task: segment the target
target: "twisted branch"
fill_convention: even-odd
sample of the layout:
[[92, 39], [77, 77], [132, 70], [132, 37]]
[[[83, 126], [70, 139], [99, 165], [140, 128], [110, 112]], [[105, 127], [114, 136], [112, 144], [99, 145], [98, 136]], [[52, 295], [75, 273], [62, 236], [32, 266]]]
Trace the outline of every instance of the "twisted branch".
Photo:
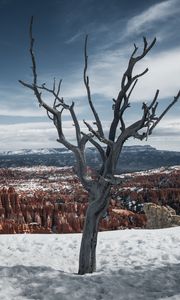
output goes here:
[[87, 44], [88, 36], [87, 34], [85, 38], [84, 55], [84, 75], [83, 77], [85, 86], [87, 93], [87, 94], [89, 105], [92, 111], [95, 118], [95, 123], [98, 129], [99, 134], [101, 137], [105, 137], [104, 136], [102, 125], [100, 119], [96, 110], [93, 104], [91, 97], [91, 93], [89, 83], [89, 77], [87, 75], [88, 60], [87, 49]]
[[[125, 129], [125, 125], [123, 119], [123, 114], [125, 110], [129, 107], [129, 99], [134, 88], [137, 83], [138, 78], [139, 78], [149, 71], [147, 67], [143, 72], [134, 76], [132, 75], [135, 64], [145, 56], [150, 50], [154, 45], [156, 41], [156, 38], [151, 42], [149, 46], [148, 45], [146, 38], [143, 38], [144, 46], [143, 50], [141, 55], [135, 57], [134, 55], [135, 55], [138, 49], [138, 48], [134, 43], [134, 49], [130, 58], [129, 61], [127, 69], [124, 74], [122, 78], [121, 85], [121, 91], [120, 89], [116, 102], [115, 100], [114, 111], [114, 117], [111, 124], [109, 134], [109, 140], [114, 141], [116, 136], [117, 128], [117, 127], [120, 121], [121, 123], [121, 131], [122, 133]], [[109, 155], [110, 151], [110, 147], [107, 150], [107, 155]]]

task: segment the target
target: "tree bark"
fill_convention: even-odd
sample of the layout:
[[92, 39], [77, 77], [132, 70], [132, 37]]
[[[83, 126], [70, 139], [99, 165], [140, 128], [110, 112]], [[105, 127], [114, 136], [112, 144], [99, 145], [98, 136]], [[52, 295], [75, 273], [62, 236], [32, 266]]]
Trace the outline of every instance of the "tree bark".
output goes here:
[[[103, 215], [107, 209], [109, 202], [109, 197], [110, 185], [108, 185], [104, 188], [98, 188], [97, 193], [93, 193], [93, 195], [95, 194], [94, 200], [90, 203], [87, 209], [86, 215], [81, 244], [79, 260], [79, 269], [78, 274], [82, 275], [88, 273], [92, 273], [97, 270], [96, 269], [96, 249], [97, 243], [98, 229], [99, 223]], [[92, 199], [91, 195], [90, 193], [90, 198]]]

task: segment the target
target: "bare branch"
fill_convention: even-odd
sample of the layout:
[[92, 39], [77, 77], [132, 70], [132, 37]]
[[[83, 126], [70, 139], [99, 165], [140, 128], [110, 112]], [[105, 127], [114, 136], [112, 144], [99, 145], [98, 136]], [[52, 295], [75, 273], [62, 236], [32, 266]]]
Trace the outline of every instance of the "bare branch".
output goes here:
[[137, 51], [138, 49], [138, 48], [134, 42], [134, 51], [132, 53], [131, 58], [133, 58], [133, 57]]
[[145, 52], [147, 48], [148, 44], [146, 38], [147, 37], [143, 37], [144, 47], [143, 52]]
[[56, 95], [59, 97], [60, 89], [61, 89], [62, 79], [60, 79], [58, 85], [58, 87]]
[[63, 102], [63, 98], [59, 98], [60, 89], [61, 87], [62, 79], [59, 81], [57, 91], [56, 93], [56, 85], [55, 80], [54, 78], [53, 93], [55, 97], [54, 102], [54, 103], [53, 107], [56, 108], [57, 106], [56, 105], [57, 99], [61, 104]]
[[[120, 90], [116, 101], [114, 107], [114, 117], [111, 124], [109, 132], [109, 140], [114, 141], [116, 136], [118, 124], [121, 122], [121, 128], [120, 126], [121, 132], [125, 129], [125, 124], [123, 118], [123, 114], [126, 109], [127, 108], [129, 103], [129, 99], [134, 88], [137, 82], [138, 78], [144, 75], [148, 72], [148, 68], [147, 68], [141, 73], [134, 76], [132, 75], [135, 64], [145, 56], [150, 50], [154, 45], [156, 41], [156, 38], [151, 42], [149, 46], [148, 45], [146, 38], [143, 38], [144, 46], [143, 50], [141, 55], [135, 57], [135, 53], [136, 53], [138, 49], [136, 45], [134, 43], [134, 50], [129, 60], [128, 66], [122, 78], [121, 85], [121, 90]], [[107, 150], [107, 156], [109, 155], [110, 151], [109, 147]]]
[[136, 57], [136, 60], [141, 60], [152, 48], [155, 44], [156, 43], [156, 39], [155, 37], [149, 46], [148, 45], [147, 41], [145, 37], [143, 37], [144, 47], [142, 54], [140, 56]]
[[134, 89], [138, 81], [138, 79], [136, 79], [134, 83], [133, 84], [133, 85], [130, 90], [127, 96], [128, 101], [130, 97], [132, 93], [132, 92]]
[[42, 100], [41, 94], [38, 90], [37, 86], [36, 86], [33, 84], [28, 84], [21, 80], [18, 81], [24, 86], [29, 88], [33, 90], [36, 97], [39, 103], [39, 105], [43, 107], [48, 111], [54, 115], [58, 114], [57, 113], [57, 110], [48, 105], [47, 103]]
[[84, 83], [86, 88], [88, 100], [89, 104], [95, 118], [97, 127], [100, 135], [103, 137], [104, 135], [102, 125], [99, 117], [93, 104], [91, 97], [91, 95], [89, 83], [89, 77], [87, 75], [88, 60], [87, 49], [87, 44], [88, 36], [87, 34], [85, 39], [84, 54], [85, 63], [84, 68]]
[[30, 52], [32, 63], [32, 69], [34, 81], [34, 85], [38, 84], [37, 83], [37, 79], [36, 64], [35, 57], [33, 51], [34, 44], [34, 40], [32, 32], [33, 24], [33, 16], [31, 17], [30, 26], [29, 32], [30, 40]]
[[50, 115], [49, 111], [46, 111], [47, 113], [48, 118], [53, 121], [54, 121], [54, 118]]
[[[153, 107], [157, 100], [159, 94], [159, 90], [157, 90], [153, 100], [149, 107], [149, 109], [153, 108]], [[157, 104], [156, 103], [156, 105], [157, 105]]]
[[148, 68], [146, 68], [142, 73], [138, 74], [132, 78], [133, 81], [140, 77], [144, 75], [148, 72]]
[[176, 96], [175, 96], [173, 100], [162, 113], [156, 120], [152, 126], [150, 127], [149, 131], [149, 135], [152, 134], [153, 129], [154, 129], [161, 120], [170, 109], [179, 99], [180, 97], [180, 91], [179, 91]]
[[69, 110], [71, 114], [71, 116], [74, 122], [76, 133], [76, 137], [78, 146], [80, 146], [81, 138], [81, 132], [79, 123], [76, 115], [74, 111], [74, 102], [72, 102], [72, 104], [69, 108]]
[[134, 89], [138, 81], [138, 79], [136, 79], [131, 88], [127, 96], [125, 94], [124, 98], [124, 102], [122, 106], [119, 111], [119, 118], [121, 123], [121, 127], [120, 128], [122, 133], [125, 129], [125, 123], [123, 119], [123, 115], [125, 111], [128, 107], [130, 107], [129, 101], [130, 95], [131, 97], [132, 92]]
[[88, 134], [86, 134], [82, 132], [80, 133], [84, 136], [83, 137], [81, 140], [81, 145], [85, 145], [88, 141], [94, 146], [95, 146], [99, 153], [101, 157], [103, 163], [104, 163], [106, 159], [106, 155], [104, 150], [98, 142], [97, 142], [93, 139], [94, 135], [90, 133]]
[[103, 136], [100, 135], [99, 132], [94, 130], [91, 125], [84, 120], [83, 121], [84, 123], [92, 134], [96, 137], [97, 137], [97, 138], [100, 142], [105, 143], [105, 144], [110, 146], [110, 148], [113, 144], [113, 142], [111, 142], [111, 141], [107, 139]]

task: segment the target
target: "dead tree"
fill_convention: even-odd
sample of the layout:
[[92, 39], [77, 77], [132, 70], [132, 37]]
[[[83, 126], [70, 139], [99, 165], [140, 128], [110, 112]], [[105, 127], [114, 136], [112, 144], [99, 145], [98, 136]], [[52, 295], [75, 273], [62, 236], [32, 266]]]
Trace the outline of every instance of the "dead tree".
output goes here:
[[[148, 70], [147, 68], [140, 74], [133, 75], [134, 66], [145, 57], [154, 45], [156, 41], [156, 38], [149, 44], [144, 36], [143, 41], [143, 49], [138, 56], [138, 48], [134, 43], [134, 49], [130, 57], [127, 68], [122, 78], [119, 92], [116, 99], [113, 99], [113, 116], [108, 136], [105, 136], [102, 123], [93, 103], [91, 94], [89, 78], [87, 74], [88, 61], [87, 48], [87, 41], [88, 37], [86, 36], [84, 48], [84, 83], [87, 93], [88, 105], [94, 116], [94, 122], [91, 124], [83, 120], [88, 130], [87, 134], [80, 129], [80, 124], [74, 109], [74, 102], [69, 106], [60, 95], [62, 79], [57, 84], [54, 78], [53, 88], [48, 88], [45, 83], [39, 85], [37, 74], [36, 61], [34, 51], [34, 39], [32, 33], [33, 17], [30, 24], [30, 54], [32, 62], [33, 83], [27, 83], [20, 80], [20, 83], [33, 91], [40, 106], [44, 108], [57, 129], [58, 137], [57, 141], [73, 152], [76, 159], [76, 172], [83, 186], [89, 192], [89, 202], [87, 210], [81, 244], [79, 262], [79, 274], [92, 273], [96, 268], [96, 249], [99, 221], [108, 208], [110, 192], [112, 185], [120, 183], [115, 175], [117, 162], [123, 146], [129, 137], [133, 137], [142, 141], [152, 134], [153, 130], [172, 106], [176, 103], [180, 96], [180, 90], [162, 113], [158, 117], [156, 114], [158, 104], [157, 99], [159, 94], [159, 90], [156, 91], [154, 98], [149, 104], [142, 103], [142, 115], [140, 119], [128, 126], [124, 119], [124, 114], [130, 105], [130, 97], [138, 81]], [[91, 143], [97, 150], [101, 157], [102, 162], [100, 170], [96, 172], [96, 178], [92, 177], [88, 174], [86, 161], [85, 148], [87, 143]], [[72, 144], [64, 134], [63, 129], [62, 115], [64, 111], [68, 111], [72, 119], [75, 128], [77, 144]], [[47, 104], [44, 100], [44, 93], [50, 94], [53, 99], [52, 105]]]

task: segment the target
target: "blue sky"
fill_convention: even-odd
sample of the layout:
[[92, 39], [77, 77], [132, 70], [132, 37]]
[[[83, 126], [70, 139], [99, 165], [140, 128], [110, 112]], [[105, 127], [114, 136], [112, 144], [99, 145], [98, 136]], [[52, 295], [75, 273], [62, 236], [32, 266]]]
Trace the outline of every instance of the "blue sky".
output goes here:
[[[26, 148], [57, 147], [61, 146], [56, 142], [57, 135], [56, 131], [43, 109], [39, 108], [31, 91], [24, 88], [18, 83], [19, 79], [30, 82], [32, 78], [31, 71], [31, 63], [28, 51], [29, 44], [28, 33], [30, 17], [34, 15], [34, 25], [35, 47], [39, 79], [39, 83], [45, 82], [51, 86], [54, 77], [63, 79], [61, 95], [68, 101], [74, 100], [76, 104], [76, 111], [80, 120], [86, 119], [92, 122], [92, 116], [88, 109], [85, 89], [83, 85], [83, 49], [85, 34], [89, 34], [88, 46], [89, 64], [89, 72], [92, 96], [96, 107], [103, 121], [104, 127], [107, 132], [112, 115], [112, 98], [116, 98], [122, 77], [133, 49], [133, 42], [138, 45], [140, 50], [143, 45], [141, 37], [146, 36], [149, 41], [157, 36], [157, 43], [145, 59], [137, 67], [135, 71], [140, 72], [149, 66], [149, 71], [139, 82], [131, 100], [132, 104], [126, 115], [126, 119], [128, 124], [139, 118], [141, 111], [141, 105], [143, 101], [150, 102], [155, 93], [156, 89], [160, 89], [159, 102], [159, 110], [167, 105], [177, 93], [180, 87], [180, 38], [179, 34], [180, 22], [180, 0], [157, 1], [153, 0], [110, 0], [5, 0], [0, 0], [0, 116], [0, 140], [1, 150], [12, 150]], [[159, 149], [174, 150], [180, 151], [180, 101], [169, 112], [156, 129], [148, 141], [140, 144], [149, 144]], [[65, 134], [73, 141], [74, 133], [71, 120], [65, 114], [64, 121]], [[128, 141], [128, 145], [141, 143], [133, 139]], [[47, 96], [47, 102], [52, 100]]]

